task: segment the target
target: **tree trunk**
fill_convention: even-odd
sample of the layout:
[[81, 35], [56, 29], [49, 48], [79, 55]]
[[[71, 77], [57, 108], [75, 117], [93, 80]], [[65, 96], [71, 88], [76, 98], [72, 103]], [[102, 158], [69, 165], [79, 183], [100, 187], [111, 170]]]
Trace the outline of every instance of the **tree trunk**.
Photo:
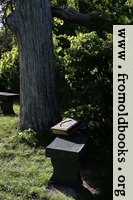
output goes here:
[[7, 18], [7, 22], [9, 26], [13, 31], [16, 35], [19, 47], [20, 79], [20, 121], [22, 130], [30, 128], [36, 130], [34, 131], [39, 131], [45, 128], [49, 128], [61, 120], [61, 119], [55, 96], [54, 66], [53, 46], [52, 37], [52, 20], [51, 11], [50, 0], [16, 0], [16, 4], [15, 11]]

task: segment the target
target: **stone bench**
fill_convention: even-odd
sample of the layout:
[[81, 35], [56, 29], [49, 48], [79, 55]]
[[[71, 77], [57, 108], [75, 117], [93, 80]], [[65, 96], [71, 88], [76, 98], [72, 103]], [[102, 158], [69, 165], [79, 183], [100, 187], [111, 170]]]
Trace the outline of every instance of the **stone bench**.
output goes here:
[[53, 167], [53, 173], [52, 177], [50, 181], [53, 184], [55, 184], [63, 186], [74, 187], [80, 187], [82, 184], [82, 180], [80, 176], [80, 161], [83, 156], [84, 153], [87, 145], [88, 138], [88, 134], [87, 132], [85, 133], [77, 134], [75, 133], [69, 136], [64, 136], [56, 137], [52, 143], [46, 147], [46, 157], [50, 157]]
[[13, 103], [15, 99], [19, 99], [19, 94], [10, 93], [4, 92], [0, 92], [0, 96], [1, 104], [0, 103], [1, 108], [0, 113], [7, 114], [8, 113], [9, 114], [13, 114], [14, 113], [13, 108]]

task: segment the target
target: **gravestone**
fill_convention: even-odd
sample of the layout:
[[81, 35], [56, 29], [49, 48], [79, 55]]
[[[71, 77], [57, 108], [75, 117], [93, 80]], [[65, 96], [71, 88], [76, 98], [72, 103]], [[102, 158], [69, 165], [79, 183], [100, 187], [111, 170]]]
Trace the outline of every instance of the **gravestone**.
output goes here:
[[62, 136], [56, 137], [54, 141], [49, 145], [46, 148], [46, 156], [51, 158], [51, 160], [53, 167], [53, 174], [51, 178], [50, 183], [59, 185], [63, 186], [74, 187], [80, 187], [82, 184], [82, 180], [80, 176], [80, 161], [83, 156], [84, 153], [87, 145], [88, 137], [88, 133], [86, 132], [79, 134], [77, 134], [76, 132], [69, 136]]

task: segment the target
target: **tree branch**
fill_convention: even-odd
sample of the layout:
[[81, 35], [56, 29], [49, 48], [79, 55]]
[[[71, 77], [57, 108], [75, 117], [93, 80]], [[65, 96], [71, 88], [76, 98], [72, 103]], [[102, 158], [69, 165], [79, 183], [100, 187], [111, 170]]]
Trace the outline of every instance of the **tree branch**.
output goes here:
[[104, 23], [102, 22], [97, 22], [93, 19], [91, 19], [91, 17], [87, 14], [83, 14], [78, 12], [72, 7], [65, 9], [55, 7], [51, 7], [52, 11], [52, 17], [57, 17], [64, 20], [69, 21], [71, 23], [78, 24], [84, 26], [86, 26], [92, 30], [98, 30], [105, 31], [111, 33], [113, 33], [113, 25], [112, 21], [107, 20], [106, 19]]

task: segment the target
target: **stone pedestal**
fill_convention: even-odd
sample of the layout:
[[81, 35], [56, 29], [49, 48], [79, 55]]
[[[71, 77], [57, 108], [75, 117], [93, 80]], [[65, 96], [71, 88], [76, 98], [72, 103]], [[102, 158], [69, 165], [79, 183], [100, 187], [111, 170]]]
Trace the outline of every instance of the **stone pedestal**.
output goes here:
[[87, 144], [88, 137], [86, 136], [88, 135], [87, 133], [83, 133], [79, 135], [75, 134], [69, 136], [65, 136], [57, 137], [55, 139], [50, 145], [46, 147], [46, 156], [51, 158], [51, 160], [53, 167], [53, 174], [50, 181], [51, 184], [55, 184], [63, 186], [74, 187], [80, 187], [82, 184], [82, 180], [80, 176], [80, 161], [83, 156], [84, 152], [85, 152], [85, 148]]
[[14, 113], [13, 108], [13, 99], [8, 99], [6, 100], [2, 100], [2, 106], [3, 114], [13, 114]]
[[19, 98], [19, 94], [9, 93], [4, 92], [0, 92], [1, 106], [1, 112], [4, 114], [14, 114], [13, 107], [13, 105], [14, 99], [18, 99]]

